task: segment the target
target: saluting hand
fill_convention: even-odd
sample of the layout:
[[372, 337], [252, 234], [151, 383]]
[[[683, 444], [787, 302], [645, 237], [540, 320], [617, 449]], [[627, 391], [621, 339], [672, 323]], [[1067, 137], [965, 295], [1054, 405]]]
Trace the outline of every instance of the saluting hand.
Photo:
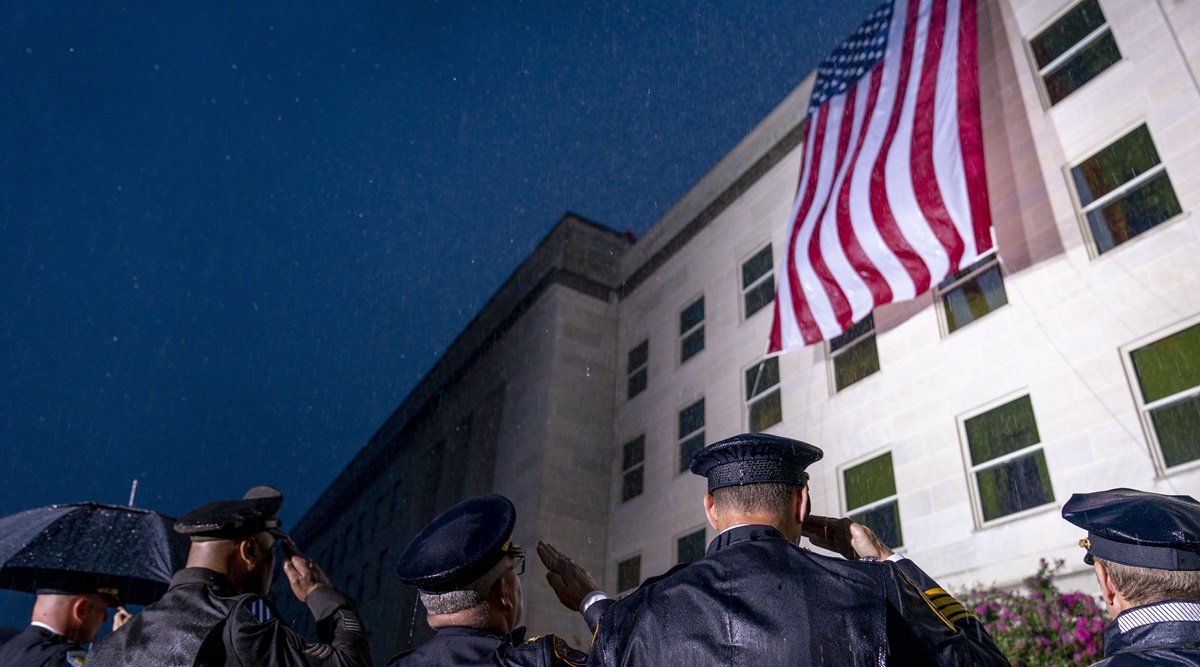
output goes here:
[[537, 547], [538, 556], [548, 569], [547, 580], [563, 605], [573, 611], [577, 611], [587, 595], [599, 588], [593, 577], [582, 567], [548, 543], [539, 541]]
[[837, 552], [849, 560], [858, 560], [864, 557], [873, 557], [881, 562], [894, 554], [869, 528], [846, 518], [836, 519], [815, 515], [811, 515], [804, 520], [802, 527], [802, 535], [810, 540], [817, 547]]
[[283, 543], [285, 558], [283, 565], [283, 570], [288, 579], [294, 594], [300, 602], [305, 603], [309, 595], [318, 588], [331, 585], [329, 578], [315, 562], [306, 558], [298, 549], [289, 536]]
[[123, 606], [119, 606], [114, 613], [112, 621], [112, 631], [115, 632], [132, 618], [132, 614]]

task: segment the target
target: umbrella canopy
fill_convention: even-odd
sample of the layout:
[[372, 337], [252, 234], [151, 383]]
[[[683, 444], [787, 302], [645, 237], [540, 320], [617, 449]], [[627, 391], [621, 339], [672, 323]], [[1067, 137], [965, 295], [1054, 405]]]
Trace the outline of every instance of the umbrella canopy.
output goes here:
[[118, 588], [123, 602], [148, 605], [164, 594], [175, 571], [185, 566], [190, 541], [172, 529], [174, 519], [145, 509], [86, 502], [31, 509], [0, 519], [0, 588], [31, 592], [41, 588], [61, 588], [67, 585], [76, 585]]

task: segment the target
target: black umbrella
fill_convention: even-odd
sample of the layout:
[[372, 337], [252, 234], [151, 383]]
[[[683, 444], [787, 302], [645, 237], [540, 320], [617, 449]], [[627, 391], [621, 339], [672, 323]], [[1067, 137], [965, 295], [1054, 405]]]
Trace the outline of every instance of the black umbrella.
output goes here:
[[68, 584], [118, 588], [123, 602], [145, 605], [155, 601], [165, 593], [174, 572], [186, 564], [189, 540], [173, 530], [174, 519], [144, 509], [87, 502], [51, 506], [25, 511], [0, 519], [0, 588], [31, 592], [41, 588], [61, 588]]

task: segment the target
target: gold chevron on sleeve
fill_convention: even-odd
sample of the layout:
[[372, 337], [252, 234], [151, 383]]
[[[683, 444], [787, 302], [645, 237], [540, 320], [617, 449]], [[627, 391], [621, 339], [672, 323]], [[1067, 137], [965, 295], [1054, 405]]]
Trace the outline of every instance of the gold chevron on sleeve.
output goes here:
[[972, 614], [964, 608], [961, 603], [942, 588], [933, 588], [925, 591], [925, 594], [930, 601], [938, 610], [944, 616], [953, 623], [971, 616]]

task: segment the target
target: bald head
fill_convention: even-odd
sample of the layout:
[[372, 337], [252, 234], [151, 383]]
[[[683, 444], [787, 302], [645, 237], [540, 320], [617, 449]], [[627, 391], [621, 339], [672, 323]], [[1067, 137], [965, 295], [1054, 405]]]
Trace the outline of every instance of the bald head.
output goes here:
[[36, 599], [31, 621], [42, 623], [72, 642], [85, 645], [93, 641], [100, 627], [108, 618], [107, 609], [109, 599], [100, 594], [39, 594]]
[[269, 532], [264, 531], [255, 535], [238, 539], [193, 541], [189, 553], [187, 567], [199, 567], [208, 569], [224, 575], [231, 583], [238, 594], [253, 593], [264, 596], [268, 593], [274, 571], [274, 555], [276, 538]]

